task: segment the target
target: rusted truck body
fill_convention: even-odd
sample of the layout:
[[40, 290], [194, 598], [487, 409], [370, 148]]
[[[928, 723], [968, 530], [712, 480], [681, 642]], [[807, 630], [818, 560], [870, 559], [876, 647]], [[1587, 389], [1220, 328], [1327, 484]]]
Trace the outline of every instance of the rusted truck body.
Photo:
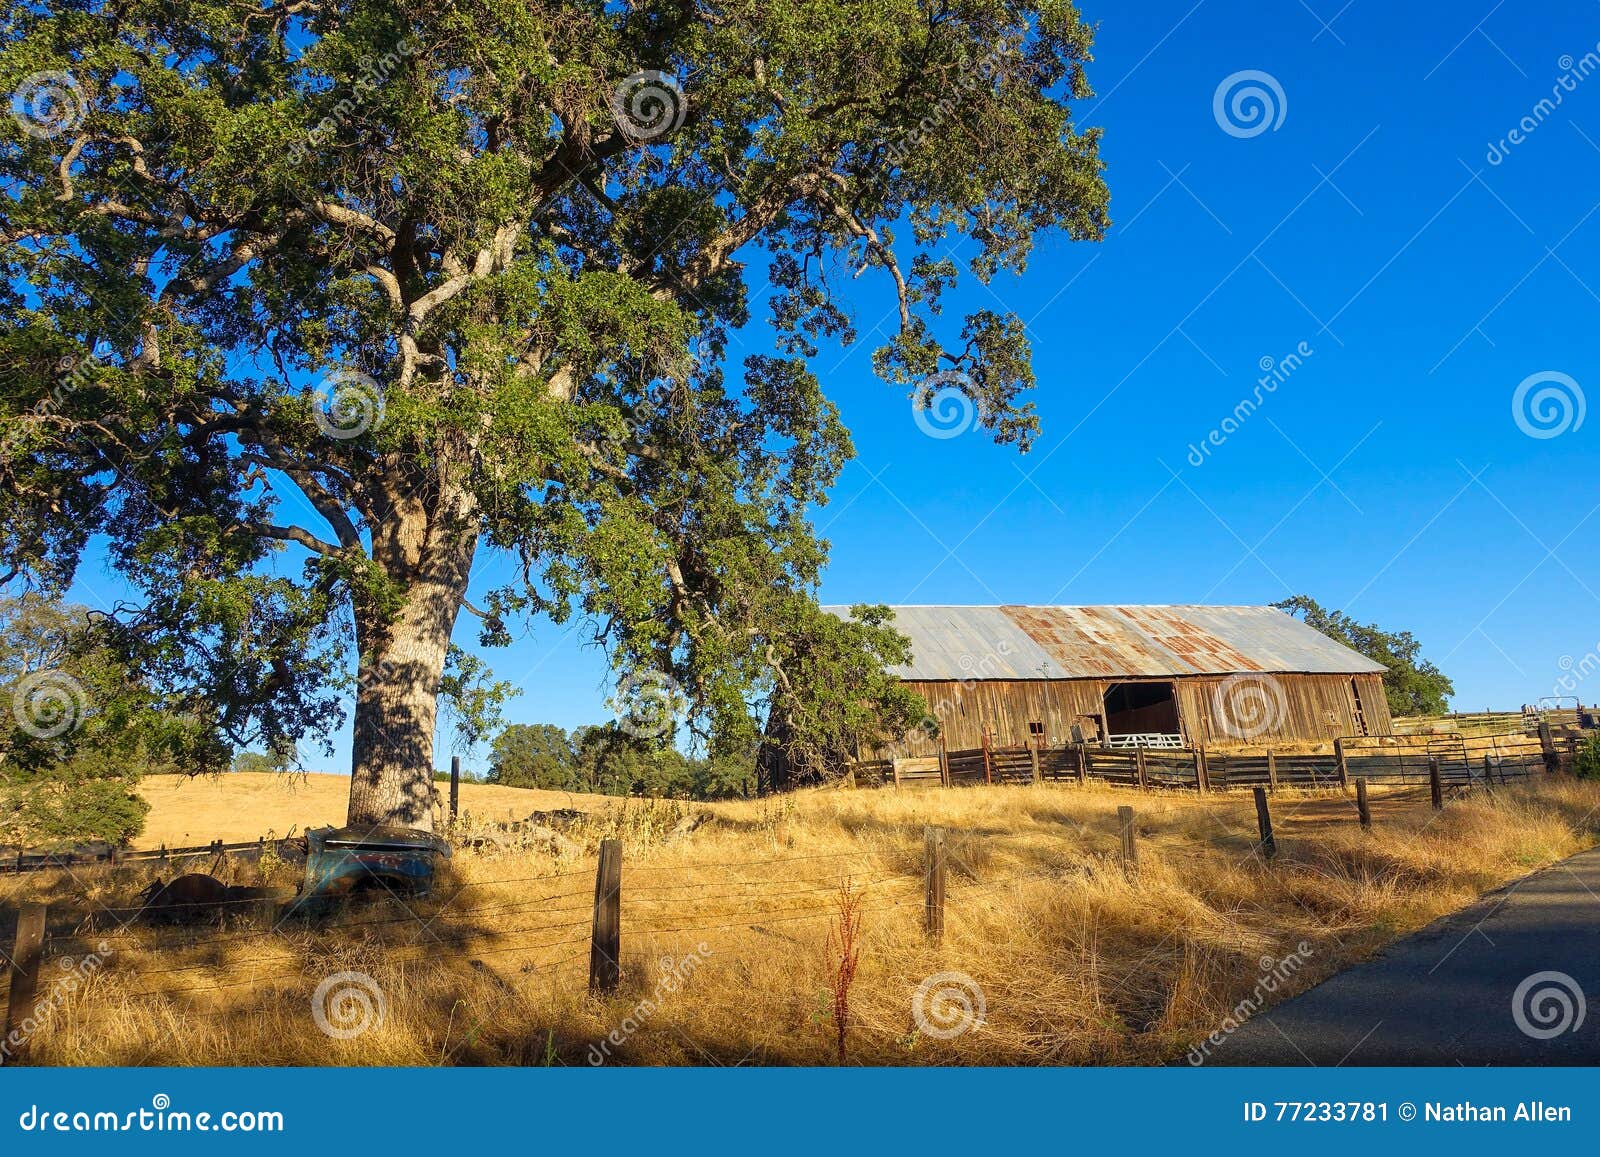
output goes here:
[[337, 900], [361, 889], [376, 888], [409, 895], [425, 895], [432, 889], [439, 857], [449, 858], [449, 844], [427, 832], [402, 827], [358, 827], [327, 828], [308, 831], [305, 885], [301, 895], [301, 903]]

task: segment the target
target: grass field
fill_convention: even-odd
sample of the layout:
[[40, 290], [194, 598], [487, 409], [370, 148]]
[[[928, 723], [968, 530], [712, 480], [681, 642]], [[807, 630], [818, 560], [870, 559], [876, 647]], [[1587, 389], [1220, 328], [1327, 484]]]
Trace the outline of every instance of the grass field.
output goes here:
[[[213, 841], [242, 842], [269, 835], [303, 834], [308, 828], [344, 824], [350, 784], [348, 776], [319, 774], [289, 775], [231, 773], [220, 776], [193, 777], [172, 775], [148, 776], [139, 785], [140, 794], [153, 805], [144, 831], [131, 845], [141, 849], [198, 845]], [[461, 808], [481, 821], [523, 820], [533, 811], [566, 808], [589, 810], [606, 806], [603, 797], [573, 793], [540, 791], [463, 782], [461, 788]]]
[[[574, 805], [568, 850], [505, 845], [457, 852], [435, 896], [410, 906], [387, 896], [333, 915], [332, 923], [273, 922], [245, 909], [218, 927], [118, 927], [149, 871], [101, 869], [0, 879], [0, 934], [9, 944], [16, 900], [49, 901], [51, 948], [40, 990], [52, 1000], [31, 1041], [29, 1061], [48, 1064], [817, 1064], [837, 1061], [836, 975], [840, 886], [857, 896], [859, 958], [845, 1008], [845, 1061], [854, 1064], [1108, 1064], [1177, 1062], [1289, 958], [1296, 967], [1273, 996], [1278, 1000], [1498, 885], [1597, 842], [1600, 786], [1562, 779], [1452, 802], [1441, 814], [1411, 796], [1377, 796], [1373, 833], [1360, 832], [1349, 800], [1329, 794], [1274, 796], [1281, 855], [1269, 865], [1254, 852], [1254, 813], [1249, 794], [1194, 796], [1063, 785], [882, 792], [814, 791], [771, 800], [701, 805], [464, 787], [469, 826]], [[152, 784], [151, 842], [251, 836], [341, 817], [344, 784], [233, 775], [212, 783]], [[586, 994], [587, 940], [597, 840], [609, 835], [623, 840], [623, 988], [603, 999]], [[933, 823], [950, 830], [946, 937], [936, 946], [921, 935], [923, 829]], [[1116, 859], [1118, 804], [1137, 808], [1139, 869], [1126, 878]], [[234, 882], [294, 886], [294, 871], [271, 862], [232, 869]], [[104, 959], [91, 977], [81, 963], [90, 951]]]

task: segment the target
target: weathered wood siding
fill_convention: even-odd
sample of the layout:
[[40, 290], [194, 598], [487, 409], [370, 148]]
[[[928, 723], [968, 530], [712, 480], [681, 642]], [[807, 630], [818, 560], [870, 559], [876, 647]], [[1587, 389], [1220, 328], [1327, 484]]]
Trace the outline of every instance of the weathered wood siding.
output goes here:
[[[1249, 738], [1253, 744], [1272, 739], [1322, 741], [1362, 733], [1356, 719], [1353, 685], [1359, 689], [1366, 735], [1388, 735], [1392, 727], [1379, 675], [1325, 675], [1289, 674], [1270, 676], [1282, 694], [1283, 709], [1277, 725]], [[1214, 676], [1176, 680], [1186, 741], [1210, 746], [1241, 742], [1225, 725], [1226, 696], [1225, 680]]]
[[[995, 746], [1028, 744], [1031, 722], [1042, 722], [1047, 744], [1065, 743], [1080, 716], [1104, 715], [1104, 693], [1111, 681], [1085, 680], [1014, 680], [908, 681], [906, 685], [924, 698], [950, 749], [978, 748], [986, 727]], [[1272, 741], [1326, 741], [1358, 733], [1352, 684], [1359, 689], [1367, 734], [1388, 735], [1392, 729], [1380, 675], [1328, 675], [1284, 674], [1268, 676], [1281, 691], [1283, 708], [1275, 725], [1250, 738], [1251, 744]], [[1119, 680], [1114, 682], [1171, 682], [1175, 689], [1183, 738], [1190, 745], [1216, 746], [1242, 742], [1224, 727], [1220, 710], [1226, 703], [1223, 677], [1193, 676], [1167, 679]], [[937, 744], [923, 743], [900, 749], [899, 754], [927, 754], [937, 750]], [[875, 758], [880, 752], [862, 752], [862, 758]]]
[[1093, 680], [984, 680], [980, 681], [909, 682], [905, 685], [922, 696], [931, 714], [939, 720], [945, 741], [949, 748], [961, 749], [981, 746], [984, 727], [988, 726], [993, 741], [1004, 746], [1029, 742], [1031, 721], [1043, 722], [1049, 744], [1065, 742], [1078, 715], [1103, 713], [1103, 688]]

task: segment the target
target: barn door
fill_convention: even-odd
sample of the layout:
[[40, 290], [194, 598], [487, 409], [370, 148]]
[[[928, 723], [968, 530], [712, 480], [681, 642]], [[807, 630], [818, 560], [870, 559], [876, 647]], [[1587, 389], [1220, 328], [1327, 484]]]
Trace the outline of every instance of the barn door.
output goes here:
[[1364, 712], [1358, 679], [1350, 679], [1350, 685], [1353, 707], [1353, 714], [1355, 725], [1355, 734], [1365, 737], [1369, 734]]

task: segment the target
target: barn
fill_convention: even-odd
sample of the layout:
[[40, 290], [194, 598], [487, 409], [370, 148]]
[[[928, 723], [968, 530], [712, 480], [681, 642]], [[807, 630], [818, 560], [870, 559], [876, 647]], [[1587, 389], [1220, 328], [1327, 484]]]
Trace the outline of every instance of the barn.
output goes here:
[[[1391, 722], [1381, 680], [1384, 667], [1283, 612], [1268, 606], [902, 606], [893, 608], [895, 625], [912, 643], [912, 661], [895, 672], [925, 699], [940, 736], [949, 749], [1042, 744], [1053, 746], [1077, 739], [1117, 746], [1183, 747], [1330, 741], [1337, 737], [1390, 734]], [[938, 741], [930, 728], [911, 736], [892, 753], [911, 756], [937, 753]], [[849, 617], [848, 607], [827, 607], [835, 616]], [[861, 751], [857, 757], [872, 758], [891, 753]]]

